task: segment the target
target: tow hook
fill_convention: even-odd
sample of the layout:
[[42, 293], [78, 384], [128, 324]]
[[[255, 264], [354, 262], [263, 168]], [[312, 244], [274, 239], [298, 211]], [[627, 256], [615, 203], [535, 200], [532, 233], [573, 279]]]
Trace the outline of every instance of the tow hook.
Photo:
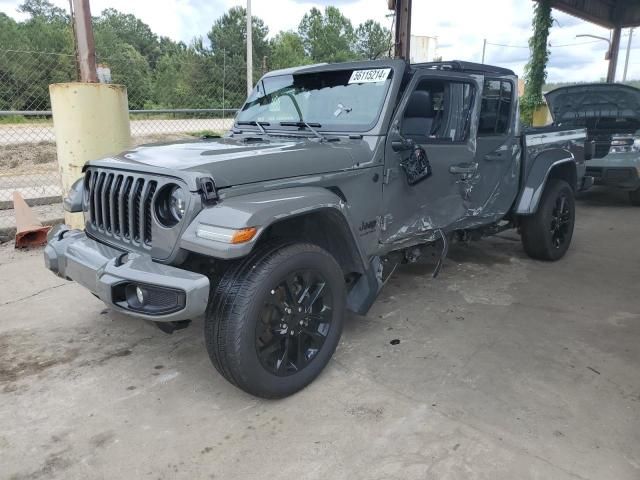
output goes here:
[[180, 330], [187, 328], [190, 324], [192, 320], [182, 320], [180, 321], [158, 322], [153, 322], [161, 331], [167, 334], [171, 334], [175, 331]]

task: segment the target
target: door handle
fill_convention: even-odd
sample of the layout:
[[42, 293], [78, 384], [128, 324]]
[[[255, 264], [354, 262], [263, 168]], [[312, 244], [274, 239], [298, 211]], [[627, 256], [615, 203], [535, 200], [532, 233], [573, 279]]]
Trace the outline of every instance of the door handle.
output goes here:
[[459, 164], [450, 166], [449, 171], [452, 174], [475, 174], [478, 168], [478, 163], [461, 163]]

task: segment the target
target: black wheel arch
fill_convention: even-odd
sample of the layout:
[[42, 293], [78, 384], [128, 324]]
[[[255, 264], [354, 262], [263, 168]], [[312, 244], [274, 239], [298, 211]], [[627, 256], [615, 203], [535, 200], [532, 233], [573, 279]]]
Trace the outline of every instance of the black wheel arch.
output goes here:
[[327, 207], [284, 218], [276, 221], [269, 225], [262, 234], [254, 248], [258, 248], [262, 244], [277, 239], [281, 239], [291, 242], [302, 242], [315, 244], [325, 250], [333, 256], [342, 268], [346, 277], [350, 275], [362, 275], [365, 271], [364, 258], [346, 219], [343, 214], [334, 208]]

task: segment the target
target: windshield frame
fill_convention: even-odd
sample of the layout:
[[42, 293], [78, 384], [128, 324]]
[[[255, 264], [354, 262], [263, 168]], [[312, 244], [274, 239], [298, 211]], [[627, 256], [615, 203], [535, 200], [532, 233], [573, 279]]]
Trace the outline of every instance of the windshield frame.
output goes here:
[[[245, 101], [242, 107], [238, 110], [234, 119], [234, 129], [243, 131], [252, 132], [258, 131], [256, 127], [244, 125], [238, 125], [238, 116], [243, 110], [254, 93], [265, 79], [282, 76], [316, 74], [339, 71], [391, 68], [392, 73], [375, 116], [371, 123], [367, 125], [357, 125], [355, 129], [353, 125], [338, 126], [334, 125], [317, 127], [313, 121], [304, 117], [304, 121], [310, 121], [314, 124], [314, 128], [321, 133], [338, 134], [379, 135], [385, 134], [396, 102], [392, 99], [397, 98], [400, 85], [407, 69], [407, 64], [402, 60], [387, 60], [352, 62], [340, 64], [327, 64], [281, 70], [268, 73], [259, 80], [251, 94]], [[314, 134], [306, 128], [294, 126], [282, 126], [277, 122], [267, 122], [271, 124], [266, 127], [267, 134], [287, 134], [296, 133], [306, 137]], [[292, 122], [298, 119], [291, 119]]]

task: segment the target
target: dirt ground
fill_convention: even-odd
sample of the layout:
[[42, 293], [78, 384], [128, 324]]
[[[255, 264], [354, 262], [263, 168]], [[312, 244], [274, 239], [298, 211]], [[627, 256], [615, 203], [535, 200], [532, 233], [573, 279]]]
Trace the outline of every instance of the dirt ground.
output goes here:
[[406, 266], [397, 270], [366, 317], [349, 316], [337, 353], [318, 380], [298, 394], [282, 401], [265, 401], [248, 396], [223, 380], [211, 366], [203, 342], [203, 320], [196, 320], [189, 328], [167, 336], [150, 324], [115, 314], [77, 284], [63, 280], [44, 270], [41, 251], [16, 252], [6, 243], [0, 250], [0, 479], [85, 479], [89, 478], [216, 479], [472, 479], [636, 480], [640, 479], [640, 299], [640, 209], [628, 206], [626, 198], [595, 189], [579, 200], [575, 239], [567, 256], [558, 263], [535, 262], [525, 256], [515, 233], [452, 248], [440, 277], [433, 280], [428, 266]]
[[[54, 142], [34, 142], [32, 143], [18, 143], [14, 144], [0, 145], [0, 173], [4, 176], [29, 174], [30, 173], [53, 172], [57, 170], [57, 160], [56, 147]], [[153, 134], [149, 135], [132, 137], [132, 142], [133, 146], [162, 141], [171, 141], [195, 138], [191, 135], [187, 134]]]

